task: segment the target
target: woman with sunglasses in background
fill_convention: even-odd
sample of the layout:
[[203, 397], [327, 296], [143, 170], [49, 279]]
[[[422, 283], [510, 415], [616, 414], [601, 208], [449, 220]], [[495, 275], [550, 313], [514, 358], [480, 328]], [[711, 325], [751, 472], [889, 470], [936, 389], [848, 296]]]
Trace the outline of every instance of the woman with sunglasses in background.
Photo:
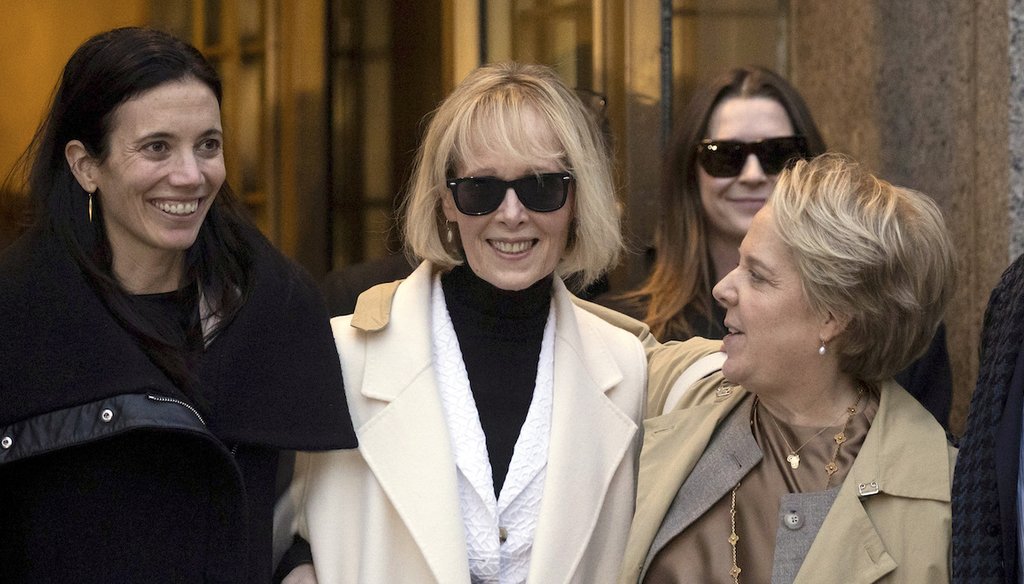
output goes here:
[[[663, 177], [653, 262], [648, 276], [638, 289], [620, 294], [606, 294], [596, 301], [646, 322], [659, 341], [682, 340], [695, 336], [717, 339], [725, 337], [724, 309], [712, 299], [712, 288], [739, 262], [739, 246], [758, 210], [763, 206], [779, 175], [789, 162], [822, 154], [827, 148], [803, 98], [785, 79], [761, 67], [745, 67], [726, 72], [698, 90], [686, 107], [663, 165]], [[944, 329], [941, 325], [927, 353], [895, 377], [917, 399], [946, 427], [948, 423], [952, 386]]]
[[570, 276], [585, 286], [613, 266], [620, 252], [621, 238], [608, 154], [599, 131], [580, 99], [545, 66], [509, 64], [482, 67], [470, 75], [436, 110], [421, 146], [404, 212], [405, 245], [422, 263], [407, 280], [375, 287], [360, 296], [353, 315], [332, 320], [360, 449], [299, 456], [290, 501], [296, 508], [295, 529], [312, 547], [303, 559], [299, 540], [279, 572], [304, 559], [313, 562], [293, 570], [285, 582], [472, 582], [598, 583], [615, 581], [632, 515], [646, 380], [646, 358], [639, 339], [578, 306], [561, 279]]

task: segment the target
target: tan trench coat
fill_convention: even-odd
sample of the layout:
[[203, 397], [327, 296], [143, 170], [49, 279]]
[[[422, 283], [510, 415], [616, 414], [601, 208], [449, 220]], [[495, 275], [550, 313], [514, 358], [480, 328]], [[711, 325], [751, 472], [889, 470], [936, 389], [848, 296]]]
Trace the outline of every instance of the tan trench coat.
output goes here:
[[[950, 490], [956, 452], [933, 417], [895, 382], [882, 383], [879, 408], [858, 456], [794, 580], [799, 584], [844, 583], [948, 583], [951, 529]], [[672, 412], [646, 420], [640, 471], [637, 508], [619, 582], [628, 583], [640, 582], [650, 546], [674, 497], [714, 435], [715, 430], [747, 392], [737, 385], [728, 392], [718, 391], [725, 381], [718, 371], [693, 386]], [[702, 356], [719, 349], [721, 342], [698, 339], [679, 344], [660, 346], [647, 339], [650, 356], [650, 411], [659, 413], [673, 382], [686, 367]]]

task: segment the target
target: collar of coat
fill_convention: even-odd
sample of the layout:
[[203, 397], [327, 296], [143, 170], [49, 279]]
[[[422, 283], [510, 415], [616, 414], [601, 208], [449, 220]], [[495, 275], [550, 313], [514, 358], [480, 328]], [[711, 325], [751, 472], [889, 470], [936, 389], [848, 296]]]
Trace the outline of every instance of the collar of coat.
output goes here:
[[[423, 299], [429, 298], [429, 291], [435, 267], [424, 261], [408, 279], [378, 285], [362, 293], [359, 297], [350, 323], [352, 327], [367, 332], [379, 332], [388, 327], [394, 312], [406, 310], [397, 322], [414, 321], [417, 325], [405, 328], [402, 337], [410, 352], [416, 347], [424, 348], [424, 356], [429, 357], [430, 337], [429, 328], [418, 326], [429, 306]], [[580, 327], [572, 326], [560, 326], [556, 325], [559, 339], [569, 342], [578, 354], [587, 352], [586, 358], [593, 357], [587, 365], [595, 381], [605, 390], [620, 382], [622, 375], [613, 356], [607, 353], [609, 349], [598, 339], [583, 339], [578, 334]], [[575, 320], [574, 314], [582, 314], [592, 318], [587, 312], [598, 312], [605, 309], [576, 298], [569, 293], [560, 278], [554, 278], [552, 300], [555, 304], [557, 319], [566, 316]], [[365, 382], [363, 391], [372, 397], [388, 400], [393, 399], [393, 392], [401, 388], [403, 384], [391, 384], [385, 388], [367, 388]], [[387, 369], [380, 372], [382, 376], [391, 377], [399, 374], [407, 365], [392, 362], [379, 364]], [[417, 298], [414, 302], [396, 301], [396, 292], [403, 282], [411, 297]], [[418, 374], [417, 367], [407, 370], [408, 375]], [[574, 305], [586, 312], [573, 312]], [[602, 317], [594, 322], [608, 320]], [[407, 363], [418, 362], [410, 358]]]
[[[439, 582], [468, 582], [464, 529], [458, 500], [454, 458], [447, 432], [440, 431], [446, 424], [433, 373], [428, 301], [434, 267], [425, 261], [407, 280], [377, 286], [361, 294], [350, 322], [345, 318], [334, 319], [334, 327], [352, 327], [365, 333], [352, 351], [360, 354], [363, 368], [359, 390], [366, 399], [376, 401], [366, 419], [355, 419], [362, 457], [390, 498]], [[636, 452], [641, 403], [634, 412], [626, 411], [610, 398], [627, 381], [628, 391], [637, 392], [644, 370], [623, 371], [619, 363], [631, 361], [612, 352], [605, 321], [573, 305], [573, 297], [557, 277], [552, 297], [555, 309], [553, 404], [546, 480], [539, 521], [534, 535], [529, 582], [569, 582], [580, 564], [600, 522], [608, 491], [621, 469], [625, 457]], [[640, 347], [632, 362], [643, 362]]]
[[[800, 574], [857, 574], [859, 581], [872, 582], [897, 567], [866, 510], [864, 502], [874, 496], [887, 496], [950, 503], [952, 458], [944, 430], [922, 406], [893, 380], [882, 383], [879, 407], [863, 444], [819, 533], [843, 533], [841, 538], [818, 537], [800, 569]], [[732, 386], [729, 391], [720, 391], [720, 375], [691, 389], [702, 396], [689, 396], [697, 405], [646, 420], [638, 483], [637, 511], [623, 566], [624, 580], [635, 581], [643, 569], [648, 550], [680, 486], [689, 475], [718, 428], [747, 393], [741, 386]], [[867, 553], [850, 553], [858, 549]]]
[[[281, 448], [318, 449], [354, 447], [355, 437], [349, 419], [338, 357], [322, 300], [307, 274], [280, 254], [253, 228], [246, 237], [254, 253], [255, 292], [233, 322], [206, 349], [196, 374], [211, 411], [204, 417], [209, 429], [224, 442], [257, 444]], [[116, 395], [152, 393], [181, 400], [186, 399], [114, 319], [88, 283], [75, 261], [50, 232], [36, 227], [0, 255], [0, 374], [0, 427], [59, 409], [85, 404]]]

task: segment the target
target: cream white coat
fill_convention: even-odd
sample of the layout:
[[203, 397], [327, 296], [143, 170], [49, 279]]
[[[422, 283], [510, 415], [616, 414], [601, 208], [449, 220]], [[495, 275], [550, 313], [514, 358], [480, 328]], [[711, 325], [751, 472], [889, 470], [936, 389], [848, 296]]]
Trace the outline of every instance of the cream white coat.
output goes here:
[[[361, 295], [354, 315], [331, 320], [344, 372], [349, 407], [360, 443], [359, 449], [299, 455], [292, 489], [282, 507], [286, 518], [294, 505], [290, 528], [310, 540], [319, 583], [469, 583], [469, 570], [453, 453], [433, 370], [428, 309], [433, 268], [425, 262], [406, 281], [378, 286]], [[616, 581], [633, 513], [646, 384], [646, 357], [638, 338], [591, 314], [588, 304], [575, 300], [556, 277], [553, 299], [555, 308], [554, 387], [548, 466], [527, 583], [599, 583]]]

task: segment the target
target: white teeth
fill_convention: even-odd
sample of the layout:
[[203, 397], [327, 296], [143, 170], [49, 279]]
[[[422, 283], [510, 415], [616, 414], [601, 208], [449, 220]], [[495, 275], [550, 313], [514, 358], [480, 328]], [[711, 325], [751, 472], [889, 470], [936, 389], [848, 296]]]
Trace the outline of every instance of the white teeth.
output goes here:
[[175, 203], [165, 202], [156, 202], [154, 206], [165, 212], [174, 215], [189, 215], [197, 210], [199, 202], [198, 200], [191, 200], [193, 201]]
[[532, 242], [528, 241], [511, 242], [493, 241], [492, 244], [498, 251], [505, 253], [520, 253], [527, 250], [532, 246]]

